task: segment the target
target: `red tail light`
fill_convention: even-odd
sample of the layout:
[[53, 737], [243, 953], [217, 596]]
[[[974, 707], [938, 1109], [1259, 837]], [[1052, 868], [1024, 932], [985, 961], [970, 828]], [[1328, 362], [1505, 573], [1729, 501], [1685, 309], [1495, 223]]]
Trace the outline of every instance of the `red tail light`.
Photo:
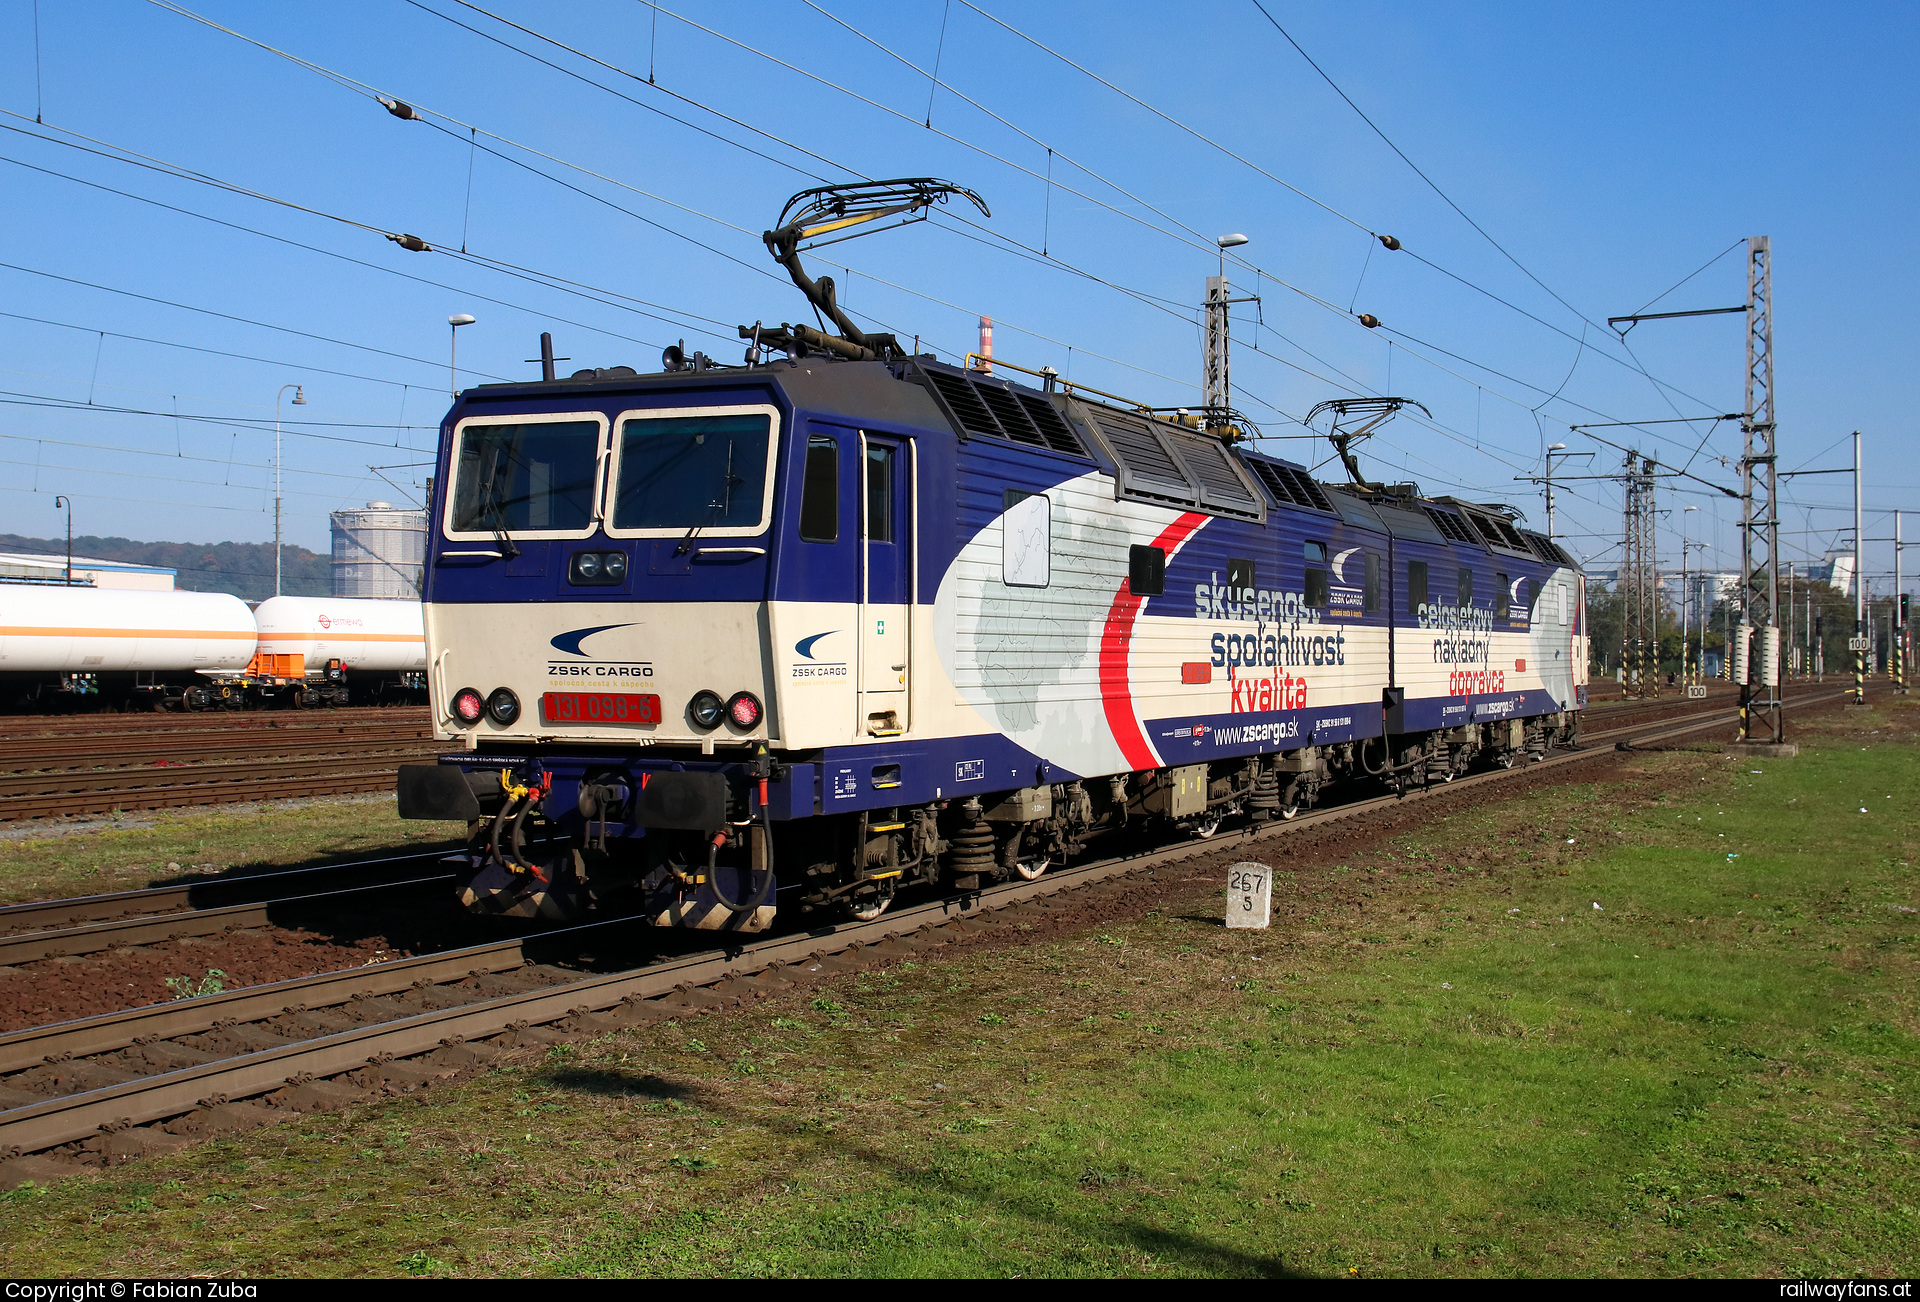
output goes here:
[[742, 691], [730, 698], [726, 706], [728, 717], [734, 726], [747, 731], [757, 726], [761, 719], [762, 713], [761, 703], [752, 693]]
[[486, 703], [477, 689], [465, 688], [457, 692], [453, 699], [451, 708], [453, 716], [462, 723], [470, 725], [478, 722], [484, 713]]

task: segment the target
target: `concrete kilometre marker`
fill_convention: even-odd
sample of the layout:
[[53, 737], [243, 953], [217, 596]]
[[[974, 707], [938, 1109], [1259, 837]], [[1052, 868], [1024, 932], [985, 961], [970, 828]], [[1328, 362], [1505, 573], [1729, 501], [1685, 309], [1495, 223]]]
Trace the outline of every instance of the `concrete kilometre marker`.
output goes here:
[[1272, 870], [1267, 864], [1254, 861], [1244, 861], [1230, 865], [1226, 899], [1226, 927], [1265, 929], [1270, 925], [1271, 884]]

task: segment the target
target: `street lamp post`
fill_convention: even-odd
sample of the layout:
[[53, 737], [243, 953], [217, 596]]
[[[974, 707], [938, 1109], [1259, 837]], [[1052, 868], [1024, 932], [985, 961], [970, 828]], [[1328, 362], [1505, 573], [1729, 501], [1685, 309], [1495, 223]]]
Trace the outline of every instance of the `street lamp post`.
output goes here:
[[72, 511], [71, 499], [63, 495], [57, 495], [55, 501], [55, 508], [59, 509], [64, 506], [66, 510], [66, 553], [65, 586], [73, 586]]
[[450, 386], [452, 397], [458, 399], [457, 373], [457, 332], [460, 327], [476, 323], [476, 318], [469, 314], [456, 314], [447, 318], [450, 329]]
[[282, 385], [276, 396], [275, 455], [274, 485], [275, 489], [275, 596], [281, 595], [282, 585], [283, 479], [282, 466], [281, 404], [287, 389], [294, 389], [293, 405], [307, 405], [302, 385], [297, 384]]

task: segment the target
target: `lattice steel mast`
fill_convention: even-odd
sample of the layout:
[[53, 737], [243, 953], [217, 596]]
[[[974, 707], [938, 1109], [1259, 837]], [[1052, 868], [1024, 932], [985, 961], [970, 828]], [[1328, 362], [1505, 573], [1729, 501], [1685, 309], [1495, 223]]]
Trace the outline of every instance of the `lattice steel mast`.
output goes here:
[[1622, 562], [1617, 585], [1622, 599], [1622, 636], [1623, 694], [1641, 697], [1658, 696], [1657, 651], [1657, 573], [1654, 528], [1654, 460], [1632, 451], [1626, 455], [1624, 472], [1625, 494]]
[[1784, 740], [1784, 719], [1779, 689], [1780, 637], [1777, 615], [1778, 514], [1777, 510], [1773, 355], [1771, 345], [1770, 241], [1768, 236], [1753, 236], [1748, 240], [1748, 276], [1745, 444], [1740, 466], [1742, 497], [1742, 587], [1743, 623], [1750, 632], [1746, 672], [1741, 683], [1741, 733], [1743, 740], [1778, 743]]

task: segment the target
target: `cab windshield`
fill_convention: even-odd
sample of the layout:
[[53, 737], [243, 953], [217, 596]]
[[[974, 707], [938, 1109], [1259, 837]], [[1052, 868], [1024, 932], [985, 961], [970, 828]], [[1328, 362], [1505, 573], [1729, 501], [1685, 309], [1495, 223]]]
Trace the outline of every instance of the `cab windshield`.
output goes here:
[[462, 430], [454, 476], [451, 528], [454, 533], [507, 533], [582, 532], [591, 528], [600, 428], [598, 421], [468, 425]]
[[682, 414], [626, 419], [620, 427], [617, 482], [611, 524], [615, 530], [699, 530], [703, 532], [757, 532], [763, 525], [772, 417], [764, 412], [732, 414]]

